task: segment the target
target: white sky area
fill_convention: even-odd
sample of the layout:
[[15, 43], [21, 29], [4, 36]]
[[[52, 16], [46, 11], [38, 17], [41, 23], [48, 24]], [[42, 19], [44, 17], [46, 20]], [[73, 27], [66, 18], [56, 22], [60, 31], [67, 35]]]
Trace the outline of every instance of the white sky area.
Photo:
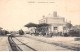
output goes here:
[[[30, 22], [37, 23], [39, 23], [39, 20], [43, 18], [42, 17], [43, 15], [47, 16], [50, 12], [51, 15], [53, 12], [53, 11], [57, 11], [58, 15], [62, 17], [65, 17], [65, 19], [69, 20], [67, 21], [71, 20], [71, 23], [74, 25], [80, 25], [80, 0], [0, 0], [0, 27], [4, 28], [6, 30], [10, 30], [8, 31], [13, 30], [17, 30], [22, 29], [26, 30], [27, 28], [28, 27], [24, 27], [24, 25]], [[38, 2], [55, 2], [53, 3], [37, 3]], [[31, 1], [34, 1], [35, 3], [27, 3]]]

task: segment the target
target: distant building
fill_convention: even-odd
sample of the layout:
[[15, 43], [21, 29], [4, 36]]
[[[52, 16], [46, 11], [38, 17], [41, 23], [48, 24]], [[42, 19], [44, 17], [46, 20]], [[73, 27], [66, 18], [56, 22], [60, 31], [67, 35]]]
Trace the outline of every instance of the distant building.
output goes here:
[[58, 16], [56, 10], [55, 13], [54, 11], [52, 15], [48, 14], [50, 15], [45, 17], [44, 15], [43, 17], [40, 21], [39, 19], [39, 24], [46, 23], [46, 24], [50, 24], [51, 25], [47, 27], [47, 31], [45, 32], [50, 33], [54, 33], [55, 34], [59, 32], [62, 34], [65, 32], [66, 32], [66, 25], [67, 21], [66, 23], [65, 18], [61, 17]]

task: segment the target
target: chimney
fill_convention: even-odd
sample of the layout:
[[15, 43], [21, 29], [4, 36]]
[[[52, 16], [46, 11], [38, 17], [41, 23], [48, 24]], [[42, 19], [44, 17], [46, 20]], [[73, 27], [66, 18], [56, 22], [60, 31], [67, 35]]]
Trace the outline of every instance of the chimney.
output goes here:
[[57, 17], [57, 11], [54, 11], [53, 13], [53, 17]]

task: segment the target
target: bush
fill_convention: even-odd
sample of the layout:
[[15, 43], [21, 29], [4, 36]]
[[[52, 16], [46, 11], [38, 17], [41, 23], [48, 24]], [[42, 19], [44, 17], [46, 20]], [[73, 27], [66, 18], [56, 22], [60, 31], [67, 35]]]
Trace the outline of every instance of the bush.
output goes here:
[[45, 33], [40, 33], [44, 36], [47, 34]]
[[50, 33], [46, 35], [48, 36], [46, 37], [52, 37], [54, 35]]
[[75, 36], [73, 37], [77, 36], [75, 37], [80, 37], [79, 31], [71, 30], [67, 33], [71, 36]]
[[9, 34], [9, 32], [5, 30], [0, 30], [0, 35], [4, 35], [2, 36]]
[[64, 36], [66, 37], [70, 36], [66, 33], [64, 33]]
[[38, 37], [39, 33], [34, 33], [36, 37], [37, 35]]
[[24, 31], [21, 29], [20, 31], [19, 29], [19, 34], [22, 35], [24, 35]]
[[75, 41], [80, 41], [80, 38], [75, 38]]

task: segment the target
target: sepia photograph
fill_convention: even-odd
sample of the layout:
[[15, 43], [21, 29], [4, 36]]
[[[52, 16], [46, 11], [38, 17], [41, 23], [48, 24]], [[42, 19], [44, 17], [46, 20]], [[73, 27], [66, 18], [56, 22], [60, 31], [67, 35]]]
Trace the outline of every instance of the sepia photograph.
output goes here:
[[0, 51], [80, 51], [80, 0], [0, 0]]

